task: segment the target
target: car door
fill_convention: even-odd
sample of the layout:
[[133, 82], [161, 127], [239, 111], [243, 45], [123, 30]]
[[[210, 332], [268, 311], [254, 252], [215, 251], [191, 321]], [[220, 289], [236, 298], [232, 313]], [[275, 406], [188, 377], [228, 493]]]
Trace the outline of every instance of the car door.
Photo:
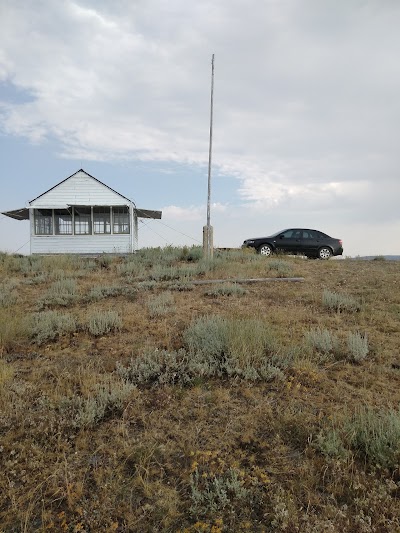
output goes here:
[[301, 230], [295, 229], [290, 229], [283, 232], [277, 236], [276, 243], [276, 247], [278, 250], [290, 253], [295, 253], [300, 245], [301, 237]]
[[317, 252], [319, 244], [318, 241], [317, 236], [317, 232], [310, 230], [303, 230], [302, 251], [305, 255], [315, 255]]

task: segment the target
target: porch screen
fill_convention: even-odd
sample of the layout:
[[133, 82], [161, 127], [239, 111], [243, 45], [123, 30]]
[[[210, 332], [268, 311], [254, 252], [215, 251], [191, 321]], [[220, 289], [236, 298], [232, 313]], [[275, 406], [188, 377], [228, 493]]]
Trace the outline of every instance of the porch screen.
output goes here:
[[74, 231], [75, 235], [87, 235], [92, 233], [91, 208], [89, 207], [74, 207]]
[[95, 234], [111, 234], [111, 207], [93, 207], [93, 226]]
[[53, 218], [51, 209], [34, 209], [34, 227], [36, 235], [53, 235]]
[[72, 212], [67, 209], [54, 209], [55, 235], [72, 235]]
[[120, 207], [112, 207], [113, 213], [113, 233], [120, 234], [130, 234], [129, 213], [129, 208], [125, 206]]

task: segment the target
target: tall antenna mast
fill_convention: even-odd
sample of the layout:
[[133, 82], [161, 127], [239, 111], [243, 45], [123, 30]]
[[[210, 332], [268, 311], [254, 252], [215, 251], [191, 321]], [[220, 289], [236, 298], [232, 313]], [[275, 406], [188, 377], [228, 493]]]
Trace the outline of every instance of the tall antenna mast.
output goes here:
[[212, 144], [213, 122], [213, 103], [214, 81], [214, 55], [213, 53], [212, 57], [211, 88], [211, 94], [210, 117], [210, 125], [209, 148], [208, 178], [207, 212], [207, 225], [203, 227], [203, 252], [206, 258], [211, 259], [213, 255], [213, 229], [210, 223], [210, 211], [211, 189], [211, 175], [212, 153]]

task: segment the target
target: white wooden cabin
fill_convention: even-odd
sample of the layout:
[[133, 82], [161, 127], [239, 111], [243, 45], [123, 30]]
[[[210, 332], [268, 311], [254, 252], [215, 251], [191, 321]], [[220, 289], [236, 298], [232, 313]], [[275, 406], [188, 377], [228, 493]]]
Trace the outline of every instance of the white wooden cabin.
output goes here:
[[28, 207], [2, 213], [16, 220], [30, 220], [30, 254], [75, 254], [128, 253], [134, 252], [138, 247], [138, 218], [146, 218], [161, 219], [161, 211], [137, 209], [135, 203], [81, 169], [31, 201]]

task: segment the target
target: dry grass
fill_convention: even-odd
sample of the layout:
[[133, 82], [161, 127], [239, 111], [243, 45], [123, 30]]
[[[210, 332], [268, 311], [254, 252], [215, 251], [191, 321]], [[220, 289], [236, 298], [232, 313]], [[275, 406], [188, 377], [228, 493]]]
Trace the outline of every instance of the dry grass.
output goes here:
[[[350, 260], [310, 261], [290, 257], [266, 258], [239, 252], [222, 252], [211, 262], [204, 262], [198, 249], [145, 250], [129, 258], [21, 257], [0, 254], [0, 531], [209, 532], [400, 532], [400, 449], [398, 445], [400, 389], [400, 266], [399, 262]], [[303, 283], [264, 283], [246, 285], [239, 294], [234, 279], [275, 276], [305, 277]], [[231, 283], [231, 291], [190, 284], [194, 279], [223, 279]]]

